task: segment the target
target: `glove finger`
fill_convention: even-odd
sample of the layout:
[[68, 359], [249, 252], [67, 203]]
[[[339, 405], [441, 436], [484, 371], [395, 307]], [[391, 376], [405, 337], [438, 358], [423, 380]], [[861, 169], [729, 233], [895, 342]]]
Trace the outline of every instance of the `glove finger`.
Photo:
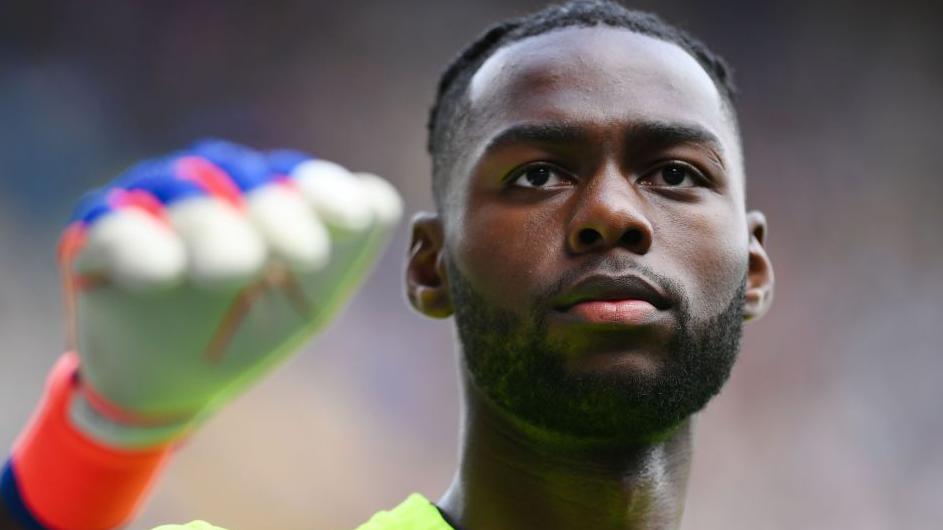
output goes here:
[[291, 173], [292, 179], [319, 217], [327, 226], [334, 237], [362, 234], [369, 229], [374, 220], [374, 212], [372, 207], [364, 198], [364, 188], [360, 180], [343, 167], [335, 163], [319, 159], [311, 159], [297, 165]]
[[[368, 228], [354, 235], [349, 234], [345, 237], [334, 238], [331, 264], [327, 276], [344, 278], [344, 282], [338, 282], [335, 293], [324, 295], [330, 298], [337, 297], [345, 297], [363, 278], [388, 240], [389, 233], [396, 224], [402, 213], [402, 202], [396, 190], [385, 180], [375, 175], [364, 173], [353, 174], [359, 185], [358, 202], [369, 207], [373, 221]], [[324, 288], [331, 290], [330, 282], [317, 281]]]
[[354, 173], [359, 178], [365, 190], [365, 196], [372, 207], [376, 224], [388, 228], [396, 225], [402, 216], [403, 210], [403, 203], [399, 194], [390, 182], [376, 175], [369, 173]]
[[359, 181], [361, 189], [360, 201], [371, 208], [373, 221], [368, 229], [360, 233], [355, 237], [339, 238], [334, 250], [338, 255], [338, 265], [348, 270], [346, 274], [352, 277], [362, 276], [366, 273], [376, 257], [388, 241], [390, 232], [401, 216], [403, 207], [398, 193], [389, 182], [375, 175], [367, 173], [357, 173], [353, 176]]
[[246, 196], [248, 214], [256, 227], [266, 241], [273, 255], [293, 269], [305, 272], [315, 271], [325, 267], [330, 256], [330, 238], [326, 228], [297, 189], [291, 184], [282, 184], [277, 182], [250, 190]]
[[243, 286], [261, 271], [267, 259], [267, 250], [264, 242], [246, 215], [246, 205], [239, 187], [225, 171], [207, 159], [189, 151], [137, 165], [117, 182], [130, 188], [147, 190], [163, 203], [171, 224], [182, 240], [188, 257], [187, 275], [192, 282], [208, 288], [234, 288]]
[[186, 268], [186, 252], [180, 239], [171, 228], [157, 199], [143, 191], [129, 191], [115, 188], [99, 192], [84, 201], [79, 216], [64, 233], [60, 255], [64, 266], [81, 277], [107, 279], [128, 290], [143, 291], [166, 288], [179, 282]]
[[309, 300], [316, 300], [319, 309], [318, 318], [312, 320], [306, 331], [317, 329], [332, 315], [336, 313], [363, 279], [388, 239], [388, 234], [398, 218], [402, 207], [398, 196], [388, 183], [373, 175], [357, 174], [351, 176], [355, 184], [350, 189], [347, 199], [352, 203], [365, 206], [369, 213], [370, 222], [361, 230], [354, 232], [328, 225], [331, 232], [331, 259], [326, 267], [314, 274], [305, 275], [300, 278], [305, 297]]
[[297, 188], [271, 165], [267, 156], [253, 149], [230, 142], [219, 140], [204, 140], [191, 147], [191, 152], [210, 161], [225, 172], [244, 195], [247, 214], [268, 245], [272, 255], [294, 269], [305, 271], [312, 271], [322, 268], [328, 260], [330, 247], [329, 237], [326, 229], [307, 204]]
[[259, 274], [266, 264], [268, 253], [265, 243], [246, 215], [227, 201], [215, 196], [195, 196], [173, 202], [167, 208], [171, 224], [183, 240], [189, 258], [187, 275], [195, 284], [209, 288], [230, 288], [241, 287]]

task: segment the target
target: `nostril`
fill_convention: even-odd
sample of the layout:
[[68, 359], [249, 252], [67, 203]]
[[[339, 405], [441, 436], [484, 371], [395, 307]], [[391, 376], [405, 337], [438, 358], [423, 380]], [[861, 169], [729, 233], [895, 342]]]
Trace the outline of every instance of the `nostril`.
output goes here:
[[581, 230], [578, 234], [578, 238], [580, 243], [586, 246], [589, 246], [594, 244], [601, 239], [601, 235], [595, 230], [588, 228]]
[[643, 236], [641, 231], [636, 229], [632, 229], [625, 232], [620, 239], [622, 244], [628, 246], [635, 246], [641, 243]]

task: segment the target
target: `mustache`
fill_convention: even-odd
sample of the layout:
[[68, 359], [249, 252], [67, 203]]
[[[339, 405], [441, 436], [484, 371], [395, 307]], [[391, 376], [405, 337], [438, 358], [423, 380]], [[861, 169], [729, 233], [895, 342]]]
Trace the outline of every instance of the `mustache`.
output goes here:
[[680, 283], [668, 277], [658, 273], [629, 256], [615, 255], [600, 255], [583, 262], [578, 267], [565, 271], [557, 281], [539, 296], [541, 306], [550, 306], [553, 300], [557, 299], [583, 279], [591, 275], [619, 276], [636, 275], [650, 282], [660, 288], [673, 307], [686, 307], [687, 295]]

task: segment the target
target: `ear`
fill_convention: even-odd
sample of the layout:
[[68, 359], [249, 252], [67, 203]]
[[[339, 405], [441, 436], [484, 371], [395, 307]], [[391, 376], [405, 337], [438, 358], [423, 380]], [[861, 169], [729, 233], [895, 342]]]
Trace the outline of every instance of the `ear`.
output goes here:
[[772, 303], [774, 288], [774, 274], [772, 264], [764, 248], [767, 231], [767, 223], [764, 215], [758, 211], [749, 211], [747, 215], [747, 222], [750, 235], [747, 287], [744, 314], [746, 320], [756, 319], [764, 315]]
[[446, 318], [452, 315], [453, 311], [444, 259], [444, 230], [440, 219], [435, 213], [420, 212], [412, 219], [410, 248], [406, 270], [406, 294], [412, 306], [419, 312], [431, 318]]

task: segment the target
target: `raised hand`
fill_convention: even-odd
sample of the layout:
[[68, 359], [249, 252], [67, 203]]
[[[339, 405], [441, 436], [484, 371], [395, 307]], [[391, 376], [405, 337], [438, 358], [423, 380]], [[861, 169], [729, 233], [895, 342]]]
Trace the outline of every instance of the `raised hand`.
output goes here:
[[333, 316], [368, 269], [401, 214], [401, 201], [392, 186], [375, 175], [349, 173], [342, 166], [292, 151], [259, 152], [227, 142], [207, 140], [181, 152], [139, 164], [111, 183], [83, 198], [61, 240], [60, 254], [72, 324], [72, 341], [80, 363], [81, 391], [68, 411], [75, 425], [94, 438], [116, 447], [144, 447], [177, 437], [292, 351]]

